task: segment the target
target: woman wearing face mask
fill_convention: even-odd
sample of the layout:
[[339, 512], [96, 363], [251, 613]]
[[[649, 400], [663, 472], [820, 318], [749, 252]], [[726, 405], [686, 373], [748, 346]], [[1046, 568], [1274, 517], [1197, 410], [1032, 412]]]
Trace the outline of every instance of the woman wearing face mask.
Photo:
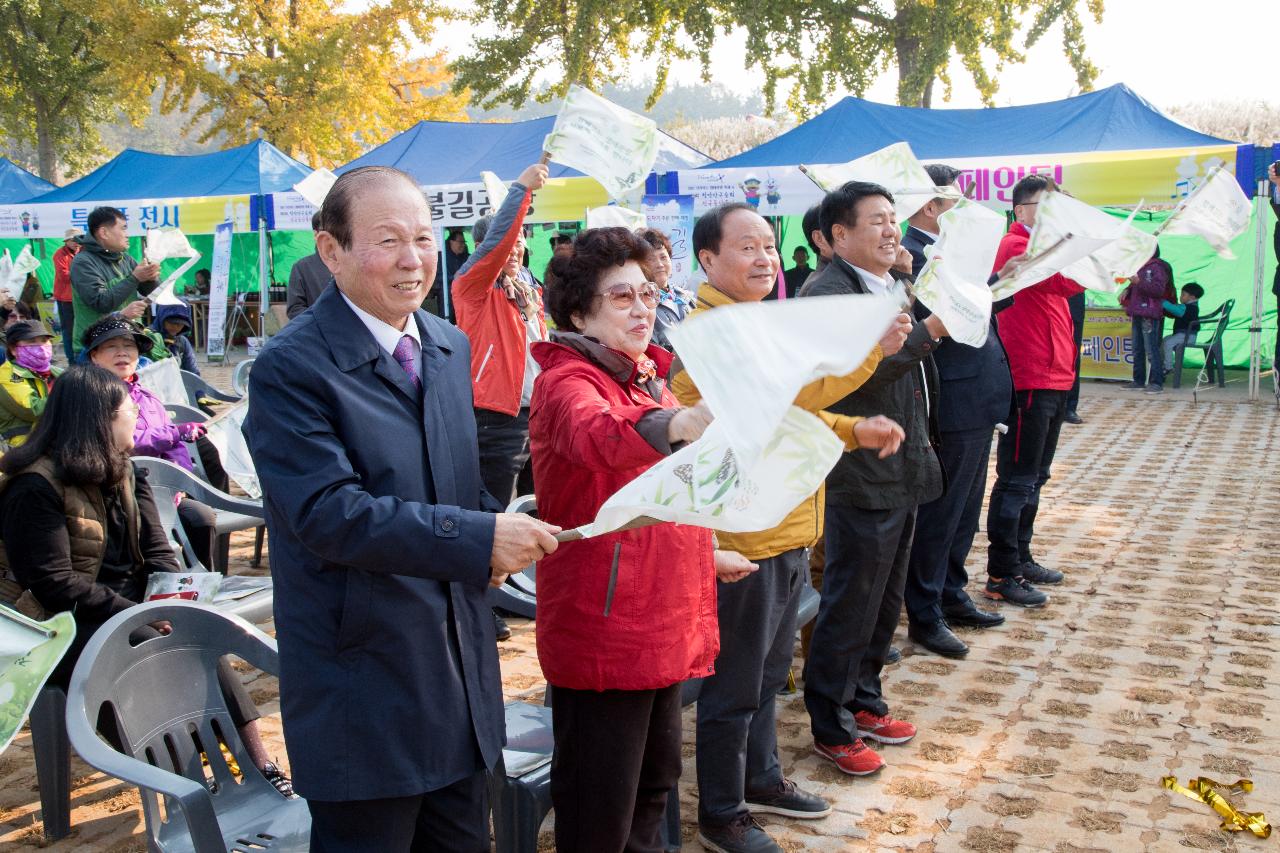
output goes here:
[[6, 329], [4, 336], [7, 359], [0, 367], [0, 438], [11, 447], [21, 445], [43, 411], [55, 379], [62, 373], [61, 369], [52, 367], [52, 334], [38, 321], [16, 321]]

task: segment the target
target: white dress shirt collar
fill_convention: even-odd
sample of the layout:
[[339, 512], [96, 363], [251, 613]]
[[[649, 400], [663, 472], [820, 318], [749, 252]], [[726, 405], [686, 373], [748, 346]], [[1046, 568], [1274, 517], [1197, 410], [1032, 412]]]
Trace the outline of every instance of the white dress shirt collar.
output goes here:
[[878, 295], [882, 295], [891, 292], [897, 284], [891, 275], [878, 276], [871, 272], [848, 262], [844, 261], [847, 265], [857, 273], [871, 292]]
[[356, 305], [346, 294], [339, 291], [345, 302], [368, 329], [380, 347], [390, 355], [394, 355], [395, 350], [401, 338], [408, 333], [418, 345], [419, 353], [421, 350], [421, 338], [416, 319], [411, 315], [405, 325], [404, 330], [400, 330], [368, 313]]

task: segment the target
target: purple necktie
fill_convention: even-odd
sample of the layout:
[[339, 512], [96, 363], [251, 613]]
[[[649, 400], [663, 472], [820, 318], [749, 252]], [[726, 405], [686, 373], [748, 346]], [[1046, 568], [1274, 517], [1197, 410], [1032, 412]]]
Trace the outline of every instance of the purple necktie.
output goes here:
[[421, 382], [416, 371], [416, 345], [412, 336], [405, 334], [398, 342], [393, 353], [394, 358], [409, 376], [416, 389], [421, 390]]

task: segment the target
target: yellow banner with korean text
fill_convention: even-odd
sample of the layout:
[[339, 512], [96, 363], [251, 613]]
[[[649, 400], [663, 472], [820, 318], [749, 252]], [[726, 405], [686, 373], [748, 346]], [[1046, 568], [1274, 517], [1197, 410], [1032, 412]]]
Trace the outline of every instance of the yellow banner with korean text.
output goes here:
[[1124, 380], [1132, 380], [1133, 364], [1131, 320], [1122, 309], [1089, 307], [1086, 311], [1081, 349], [1080, 374], [1082, 378]]
[[121, 200], [117, 201], [88, 201], [44, 204], [0, 205], [0, 237], [29, 239], [48, 238], [61, 239], [66, 230], [73, 227], [85, 230], [89, 214], [94, 208], [105, 205], [118, 208], [125, 213], [132, 236], [142, 236], [147, 227], [177, 227], [187, 234], [212, 234], [217, 224], [230, 220], [237, 234], [252, 230], [252, 203], [249, 195], [217, 197]]
[[1045, 174], [1078, 199], [1090, 205], [1133, 205], [1142, 201], [1147, 206], [1173, 205], [1186, 196], [1220, 164], [1234, 174], [1236, 147], [1232, 145], [1202, 147], [975, 158], [944, 160], [948, 164], [962, 171], [957, 183], [973, 200], [995, 207], [1007, 208], [1011, 205], [1012, 187], [1027, 173]]

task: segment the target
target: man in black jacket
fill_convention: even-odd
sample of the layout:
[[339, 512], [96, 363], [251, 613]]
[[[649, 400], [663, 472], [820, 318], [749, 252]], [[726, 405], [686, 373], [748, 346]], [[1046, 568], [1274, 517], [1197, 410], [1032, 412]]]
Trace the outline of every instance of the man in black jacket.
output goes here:
[[[861, 740], [867, 738], [883, 743], [905, 743], [916, 734], [913, 724], [893, 719], [882, 696], [880, 677], [900, 612], [917, 505], [936, 498], [943, 490], [943, 474], [931, 442], [931, 423], [937, 408], [937, 377], [930, 355], [947, 332], [938, 317], [932, 315], [914, 327], [901, 351], [881, 362], [873, 376], [856, 391], [828, 408], [832, 412], [851, 416], [884, 414], [903, 426], [906, 436], [897, 455], [881, 459], [875, 451], [855, 450], [843, 455], [827, 479], [825, 563], [820, 605], [805, 669], [805, 702], [811, 718], [816, 752], [850, 775], [864, 775], [880, 769], [885, 762]], [[850, 182], [827, 195], [821, 206], [821, 229], [834, 254], [829, 265], [806, 283], [801, 296], [865, 293], [885, 294], [905, 304], [909, 297], [904, 287], [888, 274], [898, 254], [900, 238], [892, 197], [884, 187], [864, 182]]]
[[[1006, 417], [1013, 388], [1005, 355], [993, 316], [986, 343], [980, 349], [949, 340], [942, 341], [933, 355], [941, 383], [938, 417], [940, 437], [937, 455], [948, 477], [945, 494], [919, 507], [907, 574], [905, 598], [911, 640], [931, 651], [949, 657], [964, 657], [969, 649], [950, 629], [951, 625], [985, 628], [1004, 623], [1004, 616], [978, 609], [964, 590], [969, 578], [964, 566], [980, 521], [993, 428]], [[919, 275], [926, 262], [924, 248], [935, 243], [940, 233], [938, 217], [956, 203], [941, 197], [930, 200], [910, 221], [902, 244], [912, 253], [912, 275]], [[960, 171], [942, 164], [925, 167], [936, 186], [952, 186]], [[930, 312], [917, 302], [916, 315], [920, 320]]]
[[[287, 288], [286, 309], [287, 318], [291, 320], [316, 303], [320, 296], [333, 280], [333, 275], [325, 265], [318, 251], [297, 261], [292, 268]], [[318, 235], [322, 229], [321, 214], [319, 210], [313, 216], [311, 221], [313, 233]]]

